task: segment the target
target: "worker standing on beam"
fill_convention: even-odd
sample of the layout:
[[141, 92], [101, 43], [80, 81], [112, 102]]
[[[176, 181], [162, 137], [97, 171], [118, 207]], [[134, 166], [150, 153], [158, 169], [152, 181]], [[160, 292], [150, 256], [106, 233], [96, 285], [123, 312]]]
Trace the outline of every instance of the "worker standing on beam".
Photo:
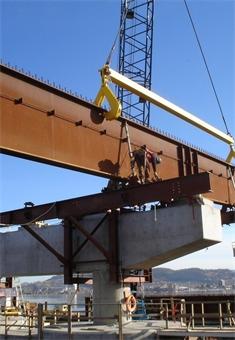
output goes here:
[[137, 178], [138, 176], [138, 181], [140, 184], [144, 184], [146, 180], [149, 175], [149, 166], [148, 162], [146, 162], [145, 152], [146, 151], [141, 148], [137, 149], [132, 152], [131, 165], [131, 171], [133, 176], [135, 177], [136, 176], [135, 167], [136, 164], [138, 172]]
[[145, 152], [145, 157], [148, 162], [148, 164], [151, 164], [153, 169], [154, 177], [155, 180], [161, 180], [157, 172], [157, 164], [160, 164], [161, 162], [161, 158], [154, 152], [149, 149], [148, 149], [146, 145], [141, 146], [141, 147]]
[[143, 184], [150, 181], [150, 164], [152, 165], [154, 176], [155, 181], [160, 180], [160, 178], [157, 172], [157, 166], [161, 161], [157, 154], [148, 149], [146, 145], [142, 145], [139, 149], [134, 150], [132, 153], [133, 156], [131, 160], [131, 166], [132, 172], [134, 175], [136, 174], [134, 170], [135, 166], [135, 164], [137, 165], [138, 173], [138, 178], [140, 183]]

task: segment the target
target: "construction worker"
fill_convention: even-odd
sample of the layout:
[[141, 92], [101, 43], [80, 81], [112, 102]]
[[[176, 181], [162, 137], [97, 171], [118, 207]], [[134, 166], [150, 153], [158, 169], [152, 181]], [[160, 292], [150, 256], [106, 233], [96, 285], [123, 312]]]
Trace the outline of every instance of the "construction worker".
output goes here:
[[145, 183], [146, 178], [149, 177], [149, 164], [147, 164], [145, 154], [145, 149], [144, 151], [141, 147], [140, 149], [137, 149], [132, 152], [131, 167], [133, 176], [135, 177], [136, 175], [134, 168], [135, 170], [135, 164], [137, 167], [139, 176], [137, 176], [139, 181], [141, 184]]
[[150, 163], [152, 166], [155, 180], [160, 180], [160, 179], [157, 173], [156, 167], [160, 162], [160, 158], [153, 152], [149, 150], [146, 146], [145, 144], [138, 149], [134, 150], [132, 153], [133, 156], [131, 160], [131, 167], [133, 175], [135, 176], [135, 172], [134, 170], [135, 164], [137, 165], [139, 176], [139, 181], [142, 185], [143, 184], [149, 181], [150, 173]]
[[160, 164], [161, 162], [161, 160], [159, 156], [154, 152], [148, 149], [146, 145], [141, 146], [141, 147], [145, 152], [145, 156], [150, 164], [151, 164], [153, 169], [154, 175], [155, 180], [161, 180], [157, 172], [157, 164]]

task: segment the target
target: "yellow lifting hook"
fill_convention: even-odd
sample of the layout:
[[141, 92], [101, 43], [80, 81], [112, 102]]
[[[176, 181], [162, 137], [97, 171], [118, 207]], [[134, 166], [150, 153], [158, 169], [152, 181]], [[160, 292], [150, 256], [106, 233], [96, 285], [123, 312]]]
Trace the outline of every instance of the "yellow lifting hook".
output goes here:
[[94, 102], [97, 106], [101, 106], [103, 103], [105, 99], [106, 99], [110, 107], [109, 111], [105, 113], [105, 117], [107, 120], [111, 120], [118, 119], [118, 118], [121, 114], [121, 110], [122, 110], [121, 104], [111, 89], [109, 88], [108, 83], [110, 79], [109, 78], [109, 67], [110, 66], [106, 65], [100, 70], [102, 80], [102, 84]]
[[227, 157], [226, 161], [231, 164], [233, 159], [235, 158], [235, 143], [234, 139], [230, 134], [226, 134], [223, 132], [204, 121], [194, 115], [153, 92], [110, 68], [109, 64], [105, 64], [103, 68], [100, 71], [102, 79], [102, 85], [99, 91], [95, 100], [95, 104], [100, 107], [106, 98], [108, 102], [110, 107], [109, 111], [105, 113], [105, 118], [108, 120], [118, 119], [121, 114], [121, 104], [112, 91], [108, 86], [108, 82], [110, 81], [130, 92], [151, 103], [161, 108], [191, 124], [210, 134], [226, 143], [230, 145], [230, 151]]

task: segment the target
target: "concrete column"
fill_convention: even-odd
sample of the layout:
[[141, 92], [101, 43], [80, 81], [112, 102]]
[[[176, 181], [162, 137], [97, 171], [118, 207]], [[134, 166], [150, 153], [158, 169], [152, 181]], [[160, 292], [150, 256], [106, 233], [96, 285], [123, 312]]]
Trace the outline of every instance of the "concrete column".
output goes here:
[[[110, 282], [109, 275], [109, 270], [108, 265], [107, 267], [93, 272], [93, 298], [94, 306], [93, 304], [94, 316], [94, 322], [97, 324], [105, 324], [109, 323], [111, 324], [116, 322], [118, 317], [119, 309], [118, 311], [118, 306], [124, 298], [124, 291], [127, 288], [123, 288], [120, 283], [116, 283]], [[123, 321], [126, 322], [126, 316], [124, 315]]]

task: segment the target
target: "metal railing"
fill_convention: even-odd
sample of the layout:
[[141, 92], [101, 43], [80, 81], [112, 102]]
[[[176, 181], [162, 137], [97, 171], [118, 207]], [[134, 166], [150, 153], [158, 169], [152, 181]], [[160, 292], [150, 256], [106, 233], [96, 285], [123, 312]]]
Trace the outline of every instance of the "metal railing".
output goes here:
[[21, 332], [19, 331], [24, 331], [24, 335], [27, 334], [29, 338], [30, 337], [32, 336], [33, 328], [35, 331], [38, 327], [37, 326], [37, 319], [35, 314], [22, 313], [19, 315], [9, 315], [2, 313], [0, 316], [0, 327], [1, 331], [0, 334], [1, 336], [3, 332], [3, 334], [6, 338], [12, 329], [17, 330], [19, 334]]
[[[235, 318], [234, 309], [233, 311], [235, 302], [230, 300], [218, 301], [219, 300], [211, 301], [186, 301], [183, 299], [167, 298], [165, 299], [161, 299], [161, 310], [163, 315], [170, 321], [180, 321], [182, 327], [183, 326], [187, 325], [187, 328], [206, 327], [217, 326], [221, 329], [225, 326], [231, 327], [235, 327]], [[156, 309], [156, 303], [146, 303], [147, 313], [149, 317], [154, 316], [154, 312]], [[165, 311], [164, 309], [164, 305], [168, 305]]]
[[[118, 334], [119, 340], [123, 340], [123, 333], [126, 328], [126, 321], [135, 320], [132, 322], [140, 322], [144, 320], [157, 320], [152, 326], [155, 330], [158, 328], [164, 329], [179, 328], [188, 330], [208, 327], [216, 329], [230, 328], [235, 330], [235, 315], [231, 308], [231, 301], [188, 301], [176, 299], [163, 299], [158, 303], [147, 303], [141, 306], [137, 305], [137, 310], [133, 313], [128, 312], [126, 305], [120, 304], [95, 304], [89, 303], [76, 305], [74, 304], [63, 305], [59, 304], [38, 304], [36, 309], [33, 311], [12, 316], [2, 313], [0, 316], [0, 335], [7, 335], [14, 331], [24, 330], [26, 335], [38, 334], [38, 339], [43, 339], [44, 332], [55, 325], [61, 328], [69, 337], [74, 333], [79, 332], [79, 326], [83, 325], [102, 324], [112, 324]], [[213, 312], [209, 308], [213, 303]], [[97, 313], [98, 308], [102, 311]]]

